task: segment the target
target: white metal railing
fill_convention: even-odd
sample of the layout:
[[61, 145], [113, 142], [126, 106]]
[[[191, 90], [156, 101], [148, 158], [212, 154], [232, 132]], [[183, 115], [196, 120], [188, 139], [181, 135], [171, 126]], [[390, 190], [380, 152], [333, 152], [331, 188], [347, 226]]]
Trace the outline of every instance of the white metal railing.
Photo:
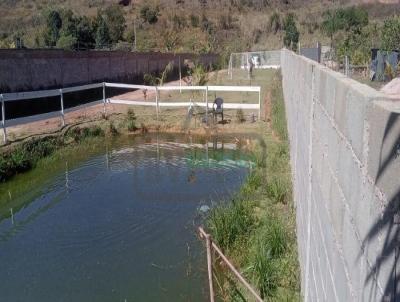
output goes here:
[[[168, 86], [154, 86], [114, 83], [102, 83], [90, 84], [67, 88], [37, 91], [14, 93], [4, 93], [0, 95], [2, 118], [0, 126], [3, 130], [3, 137], [4, 143], [7, 143], [7, 127], [19, 125], [47, 119], [55, 117], [61, 117], [62, 126], [65, 126], [65, 113], [77, 110], [97, 104], [103, 103], [103, 113], [106, 114], [106, 105], [107, 103], [143, 106], [151, 106], [156, 107], [157, 118], [160, 112], [160, 107], [188, 107], [194, 105], [206, 108], [206, 120], [208, 117], [208, 110], [213, 107], [213, 103], [208, 103], [208, 92], [251, 92], [258, 93], [258, 103], [223, 103], [225, 109], [257, 109], [260, 117], [261, 109], [261, 88], [258, 86]], [[24, 100], [32, 100], [47, 97], [53, 97], [60, 96], [60, 111], [57, 111], [12, 119], [6, 119], [5, 103], [10, 102]], [[146, 90], [155, 91], [155, 101], [141, 101], [106, 98], [105, 87]], [[65, 109], [64, 106], [64, 94], [91, 89], [103, 88], [103, 99]], [[161, 102], [159, 91], [204, 91], [205, 101], [201, 102]]]

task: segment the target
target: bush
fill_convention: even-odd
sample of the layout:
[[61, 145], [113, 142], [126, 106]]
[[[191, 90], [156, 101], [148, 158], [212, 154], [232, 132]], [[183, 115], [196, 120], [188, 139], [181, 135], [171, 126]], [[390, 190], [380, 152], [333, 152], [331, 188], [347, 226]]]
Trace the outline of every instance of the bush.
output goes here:
[[159, 8], [157, 7], [151, 7], [148, 5], [144, 5], [140, 10], [140, 15], [144, 22], [146, 22], [150, 24], [154, 24], [157, 23], [159, 14]]

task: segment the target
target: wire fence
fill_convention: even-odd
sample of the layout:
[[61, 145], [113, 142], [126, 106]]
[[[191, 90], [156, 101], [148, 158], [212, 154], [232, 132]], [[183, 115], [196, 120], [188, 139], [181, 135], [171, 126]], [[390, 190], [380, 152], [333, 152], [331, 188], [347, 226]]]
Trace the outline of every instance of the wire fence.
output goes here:
[[233, 74], [236, 70], [246, 70], [249, 74], [249, 78], [253, 69], [276, 69], [280, 68], [280, 59], [281, 53], [280, 49], [275, 51], [257, 51], [251, 52], [231, 53], [230, 57], [228, 69], [228, 74], [232, 80]]

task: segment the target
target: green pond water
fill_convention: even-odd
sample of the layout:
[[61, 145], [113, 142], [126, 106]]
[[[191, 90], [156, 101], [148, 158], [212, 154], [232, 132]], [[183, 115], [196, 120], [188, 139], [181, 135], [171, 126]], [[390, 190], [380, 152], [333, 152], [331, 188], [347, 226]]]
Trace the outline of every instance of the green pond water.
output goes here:
[[81, 147], [65, 153], [54, 160], [47, 160], [34, 170], [19, 176], [8, 182], [0, 184], [0, 301], [208, 301], [206, 258], [203, 245], [196, 236], [196, 229], [202, 222], [206, 209], [226, 199], [237, 191], [245, 179], [251, 164], [248, 157], [234, 142], [233, 138], [215, 138], [209, 141], [202, 138], [156, 134], [136, 137], [122, 137], [112, 141], [96, 142], [86, 148]]

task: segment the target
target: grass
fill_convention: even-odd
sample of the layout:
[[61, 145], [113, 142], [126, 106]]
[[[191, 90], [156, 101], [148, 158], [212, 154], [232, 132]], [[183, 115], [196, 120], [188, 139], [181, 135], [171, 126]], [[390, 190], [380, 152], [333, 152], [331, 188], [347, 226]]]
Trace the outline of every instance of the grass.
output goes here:
[[[251, 171], [240, 191], [231, 201], [218, 206], [212, 209], [206, 223], [206, 228], [211, 234], [213, 239], [256, 288], [263, 299], [270, 301], [300, 301], [299, 268], [298, 263], [295, 230], [295, 214], [291, 198], [291, 185], [285, 111], [280, 77], [277, 73], [272, 79], [272, 94], [271, 122], [272, 130], [262, 126], [263, 136], [253, 151], [255, 166]], [[225, 269], [217, 264], [215, 276], [219, 291], [219, 298], [223, 301], [242, 301], [251, 300], [249, 293], [245, 291]]]

